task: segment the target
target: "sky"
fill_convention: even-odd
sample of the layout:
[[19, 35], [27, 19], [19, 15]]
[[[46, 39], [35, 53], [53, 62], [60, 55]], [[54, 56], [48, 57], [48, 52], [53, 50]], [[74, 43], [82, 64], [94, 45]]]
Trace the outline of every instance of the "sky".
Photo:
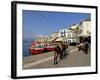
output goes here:
[[48, 35], [54, 32], [56, 32], [60, 30], [60, 29], [64, 29], [69, 27], [70, 25], [74, 24], [78, 24], [84, 19], [90, 18], [92, 16], [88, 13], [79, 13], [71, 12], [73, 13], [69, 12], [57, 12], [45, 11], [41, 11], [27, 10], [23, 10], [23, 14], [22, 12], [23, 18], [22, 17], [23, 21], [22, 19], [23, 23], [23, 38], [35, 38], [39, 36], [46, 35]]

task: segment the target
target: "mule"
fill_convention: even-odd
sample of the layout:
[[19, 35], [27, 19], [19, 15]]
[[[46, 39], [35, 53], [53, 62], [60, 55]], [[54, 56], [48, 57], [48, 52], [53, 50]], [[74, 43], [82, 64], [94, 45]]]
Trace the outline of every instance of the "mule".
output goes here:
[[78, 51], [83, 50], [85, 54], [88, 54], [89, 49], [90, 49], [89, 43], [87, 42], [83, 42], [85, 43], [80, 43], [78, 46]]
[[57, 45], [54, 50], [54, 64], [58, 64], [58, 59], [59, 57], [61, 61], [63, 58], [63, 56], [61, 48]]

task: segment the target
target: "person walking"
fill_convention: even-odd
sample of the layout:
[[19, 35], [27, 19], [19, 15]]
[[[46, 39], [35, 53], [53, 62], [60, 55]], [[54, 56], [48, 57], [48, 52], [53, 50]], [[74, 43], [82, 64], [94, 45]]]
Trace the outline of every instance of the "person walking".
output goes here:
[[84, 50], [85, 54], [88, 54], [89, 48], [89, 43], [86, 39], [84, 42]]

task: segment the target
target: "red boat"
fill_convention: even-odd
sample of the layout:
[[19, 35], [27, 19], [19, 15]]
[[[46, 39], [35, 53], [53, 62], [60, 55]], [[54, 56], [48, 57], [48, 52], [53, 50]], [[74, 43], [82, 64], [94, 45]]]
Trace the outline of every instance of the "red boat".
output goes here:
[[35, 42], [32, 42], [32, 46], [29, 48], [29, 52], [32, 56], [32, 54], [37, 54], [45, 52], [54, 51], [54, 46], [48, 43]]

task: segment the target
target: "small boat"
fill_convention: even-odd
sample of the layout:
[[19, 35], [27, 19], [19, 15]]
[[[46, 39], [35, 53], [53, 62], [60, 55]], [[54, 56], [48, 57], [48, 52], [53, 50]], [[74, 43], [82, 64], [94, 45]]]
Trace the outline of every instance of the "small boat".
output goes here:
[[38, 54], [46, 52], [54, 51], [54, 46], [49, 43], [36, 42], [32, 42], [32, 44], [30, 48], [29, 47], [29, 51], [30, 55], [34, 54]]

